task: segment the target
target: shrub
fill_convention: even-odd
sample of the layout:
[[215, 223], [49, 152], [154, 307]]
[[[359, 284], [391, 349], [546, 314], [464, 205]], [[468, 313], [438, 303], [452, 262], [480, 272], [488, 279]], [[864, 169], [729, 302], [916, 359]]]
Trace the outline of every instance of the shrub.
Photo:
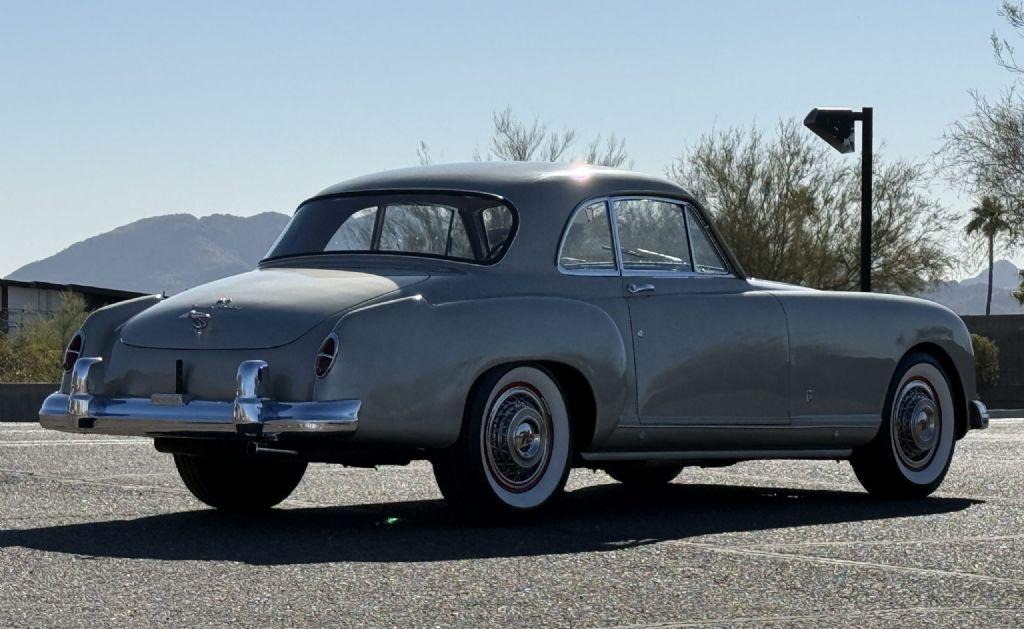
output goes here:
[[979, 386], [990, 386], [996, 384], [999, 378], [999, 350], [997, 345], [989, 338], [976, 334], [970, 334], [975, 357], [976, 375]]
[[61, 295], [61, 302], [56, 312], [49, 316], [26, 322], [18, 330], [7, 335], [0, 335], [0, 382], [60, 382], [62, 373], [61, 361], [63, 352], [72, 335], [82, 324], [87, 315], [85, 302], [82, 296], [66, 293]]

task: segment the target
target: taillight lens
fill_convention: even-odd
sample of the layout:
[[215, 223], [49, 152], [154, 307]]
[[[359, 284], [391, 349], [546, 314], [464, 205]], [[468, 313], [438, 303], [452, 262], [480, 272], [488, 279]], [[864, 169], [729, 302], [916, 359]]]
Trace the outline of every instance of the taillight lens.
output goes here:
[[74, 366], [81, 354], [83, 342], [83, 338], [81, 332], [77, 332], [69, 343], [63, 355], [63, 369], [66, 371], [70, 371]]
[[334, 334], [330, 334], [323, 342], [316, 357], [315, 364], [315, 373], [318, 378], [325, 377], [333, 365], [338, 349], [338, 339]]

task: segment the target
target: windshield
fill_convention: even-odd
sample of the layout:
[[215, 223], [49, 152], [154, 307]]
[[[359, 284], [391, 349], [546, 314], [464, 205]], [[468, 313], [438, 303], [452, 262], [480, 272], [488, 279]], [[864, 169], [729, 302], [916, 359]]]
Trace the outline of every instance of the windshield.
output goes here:
[[397, 194], [355, 195], [311, 201], [302, 205], [271, 248], [265, 259], [329, 253], [376, 253], [438, 257], [485, 264], [494, 263], [502, 257], [513, 235], [517, 219], [510, 207], [492, 198], [460, 194], [410, 193]]

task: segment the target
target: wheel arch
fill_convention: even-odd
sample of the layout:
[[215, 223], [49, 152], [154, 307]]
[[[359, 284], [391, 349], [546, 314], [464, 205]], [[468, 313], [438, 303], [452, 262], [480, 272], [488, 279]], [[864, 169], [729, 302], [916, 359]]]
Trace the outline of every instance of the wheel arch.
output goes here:
[[[955, 432], [956, 439], [960, 439], [967, 433], [969, 421], [967, 402], [967, 395], [963, 379], [952, 358], [941, 346], [930, 342], [924, 342], [913, 346], [902, 355], [897, 363], [897, 367], [912, 353], [922, 353], [930, 356], [938, 362], [949, 379], [955, 406], [954, 412]], [[890, 388], [886, 396], [886, 408], [890, 407], [893, 392]], [[890, 383], [896, 374], [895, 370], [891, 377]]]
[[516, 360], [493, 365], [479, 373], [466, 392], [464, 407], [463, 426], [466, 420], [465, 416], [474, 395], [485, 380], [492, 374], [519, 366], [531, 366], [540, 368], [552, 377], [562, 394], [569, 416], [569, 422], [572, 432], [573, 449], [577, 453], [590, 444], [595, 434], [597, 418], [597, 404], [592, 385], [582, 371], [567, 363], [545, 359], [535, 360]]

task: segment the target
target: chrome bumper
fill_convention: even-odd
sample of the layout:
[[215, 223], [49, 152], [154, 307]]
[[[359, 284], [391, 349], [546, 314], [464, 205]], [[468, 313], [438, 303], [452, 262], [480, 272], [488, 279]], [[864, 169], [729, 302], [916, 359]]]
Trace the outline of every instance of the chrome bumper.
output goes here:
[[280, 402], [261, 396], [262, 385], [267, 379], [268, 363], [258, 360], [243, 361], [239, 366], [236, 381], [236, 398], [231, 402], [198, 400], [176, 394], [156, 394], [148, 398], [114, 398], [91, 394], [90, 380], [102, 366], [102, 359], [85, 357], [78, 360], [73, 368], [69, 395], [56, 392], [46, 398], [40, 411], [40, 424], [45, 428], [68, 432], [144, 436], [219, 437], [242, 436], [274, 438], [284, 436], [350, 433], [357, 429], [360, 400], [348, 400], [313, 402]]
[[970, 419], [969, 423], [971, 429], [984, 429], [988, 427], [989, 423], [989, 414], [986, 405], [979, 400], [973, 400], [970, 404]]

